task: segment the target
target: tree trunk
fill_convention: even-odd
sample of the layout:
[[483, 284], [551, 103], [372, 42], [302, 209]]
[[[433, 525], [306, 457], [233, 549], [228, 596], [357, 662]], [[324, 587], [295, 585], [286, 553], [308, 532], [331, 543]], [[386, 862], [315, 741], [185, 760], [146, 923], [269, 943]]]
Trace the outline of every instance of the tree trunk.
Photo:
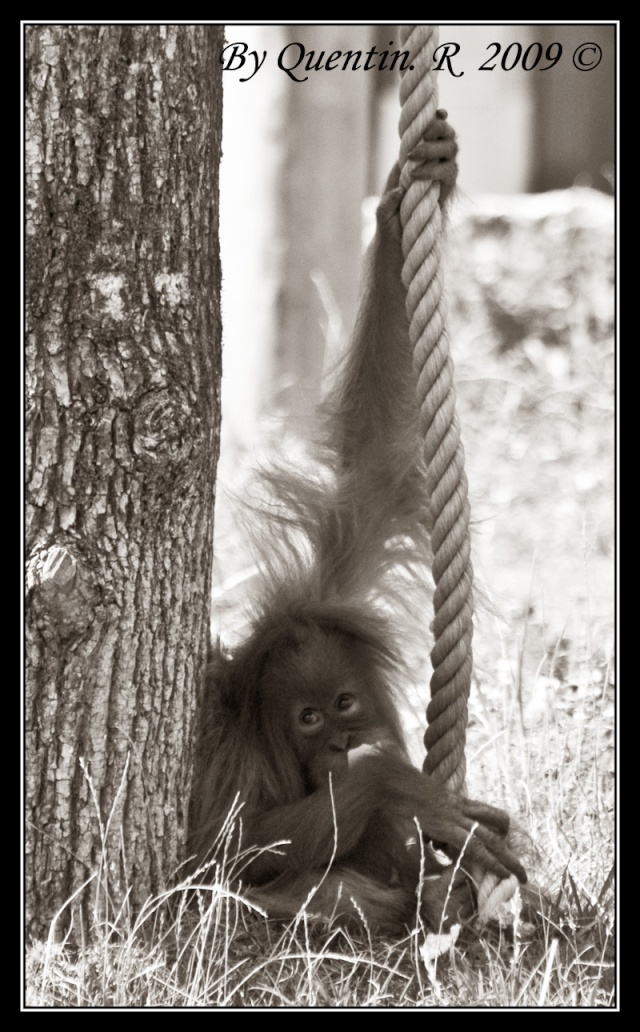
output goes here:
[[547, 75], [532, 76], [535, 98], [534, 113], [532, 159], [529, 189], [539, 192], [567, 188], [577, 184], [592, 186], [607, 193], [613, 193], [616, 149], [616, 24], [599, 24], [579, 23], [566, 25], [536, 25], [536, 37], [545, 49], [560, 42], [563, 48], [562, 58], [552, 70], [553, 83]]
[[220, 353], [218, 219], [218, 166], [220, 154], [222, 26], [147, 26], [53, 25], [26, 27], [26, 382], [26, 535], [28, 570], [26, 672], [27, 923], [30, 933], [41, 936], [58, 910], [92, 874], [100, 874], [75, 902], [110, 898], [117, 907], [126, 894], [133, 908], [164, 885], [182, 859], [190, 786], [196, 688], [207, 649], [215, 476], [218, 451]]
[[[287, 79], [289, 105], [287, 139], [289, 143], [282, 194], [282, 208], [285, 243], [277, 346], [274, 363], [275, 405], [287, 414], [287, 427], [305, 435], [313, 430], [324, 368], [332, 368], [347, 341], [355, 319], [362, 262], [361, 208], [367, 187], [373, 77], [361, 71], [335, 71], [300, 73], [310, 77], [304, 84]], [[367, 51], [374, 43], [372, 26], [342, 24], [317, 26], [288, 26], [289, 44], [302, 40], [307, 51], [313, 53], [312, 62], [328, 59], [334, 52]]]

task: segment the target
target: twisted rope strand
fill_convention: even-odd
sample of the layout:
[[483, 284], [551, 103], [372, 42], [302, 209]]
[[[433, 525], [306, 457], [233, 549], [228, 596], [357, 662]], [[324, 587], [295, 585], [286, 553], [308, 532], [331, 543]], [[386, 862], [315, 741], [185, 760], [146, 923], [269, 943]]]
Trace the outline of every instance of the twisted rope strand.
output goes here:
[[435, 639], [431, 655], [433, 672], [430, 684], [431, 700], [427, 709], [428, 728], [424, 738], [427, 754], [425, 771], [439, 775], [451, 788], [463, 790], [466, 770], [464, 753], [472, 663], [473, 575], [470, 552], [468, 492], [459, 424], [456, 414], [452, 364], [445, 329], [445, 309], [441, 263], [442, 214], [438, 203], [439, 185], [412, 179], [410, 156], [423, 137], [437, 110], [437, 91], [432, 66], [438, 35], [435, 26], [412, 26], [401, 30], [402, 45], [412, 53], [412, 66], [403, 75], [400, 87], [402, 110], [400, 120], [400, 183], [406, 190], [399, 212], [403, 229], [403, 281], [407, 290], [407, 307], [414, 358], [432, 521], [433, 574], [435, 583], [433, 632]]
[[[470, 544], [468, 490], [458, 418], [456, 413], [453, 368], [446, 335], [441, 262], [442, 213], [438, 204], [439, 185], [412, 179], [410, 155], [422, 139], [437, 110], [437, 92], [432, 65], [439, 34], [433, 25], [402, 28], [401, 43], [413, 54], [412, 67], [403, 74], [400, 87], [401, 104], [400, 184], [406, 191], [399, 210], [403, 231], [403, 282], [407, 291], [407, 304], [426, 466], [432, 522], [433, 576], [435, 580], [431, 692], [427, 713], [425, 772], [438, 774], [453, 790], [464, 791], [466, 769], [465, 746], [468, 717], [467, 706], [472, 673], [473, 579]], [[478, 892], [478, 915], [482, 921], [495, 916], [518, 888], [515, 875], [503, 881], [483, 871]]]

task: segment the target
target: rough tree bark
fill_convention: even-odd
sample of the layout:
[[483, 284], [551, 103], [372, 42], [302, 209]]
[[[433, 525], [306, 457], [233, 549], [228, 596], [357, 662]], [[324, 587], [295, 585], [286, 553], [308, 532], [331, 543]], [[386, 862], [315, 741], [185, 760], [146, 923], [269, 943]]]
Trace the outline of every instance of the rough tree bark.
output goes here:
[[[26, 545], [27, 549], [26, 690], [27, 921], [30, 933], [41, 936], [57, 909], [97, 870], [117, 904], [127, 890], [133, 907], [162, 886], [181, 860], [189, 796], [196, 685], [207, 647], [215, 474], [218, 451], [220, 353], [218, 219], [218, 170], [221, 136], [221, 26], [52, 26], [26, 28]], [[77, 899], [87, 905], [95, 898], [96, 880]]]

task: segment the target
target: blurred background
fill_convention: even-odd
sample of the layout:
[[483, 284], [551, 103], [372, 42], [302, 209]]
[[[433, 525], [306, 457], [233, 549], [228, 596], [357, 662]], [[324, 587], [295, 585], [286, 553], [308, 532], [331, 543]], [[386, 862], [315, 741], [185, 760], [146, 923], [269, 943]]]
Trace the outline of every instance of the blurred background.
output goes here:
[[[440, 25], [440, 41], [460, 44], [451, 73], [439, 72], [439, 98], [460, 138], [459, 189], [449, 219], [446, 276], [451, 343], [472, 507], [474, 563], [483, 600], [475, 649], [475, 680], [480, 684], [516, 683], [529, 708], [543, 707], [548, 687], [570, 686], [567, 705], [599, 685], [606, 694], [612, 682], [614, 571], [614, 388], [616, 25]], [[398, 75], [388, 71], [310, 70], [306, 82], [294, 82], [277, 64], [286, 44], [301, 43], [314, 62], [336, 51], [401, 49], [396, 25], [227, 26], [225, 38], [267, 55], [258, 72], [246, 82], [254, 66], [224, 73], [224, 152], [221, 170], [221, 239], [223, 274], [223, 439], [217, 507], [214, 632], [233, 641], [238, 600], [255, 572], [245, 545], [240, 544], [225, 485], [243, 498], [245, 476], [256, 460], [268, 461], [282, 444], [295, 449], [311, 432], [323, 374], [347, 344], [356, 311], [361, 258], [378, 195], [398, 152]], [[599, 46], [602, 58], [592, 71], [578, 71], [572, 59], [577, 49], [588, 43]], [[499, 67], [527, 51], [533, 60], [539, 42], [543, 57], [531, 71]], [[494, 71], [478, 70], [495, 54]]]
[[[362, 245], [363, 201], [379, 194], [398, 152], [398, 76], [392, 71], [294, 71], [307, 82], [296, 83], [278, 67], [277, 57], [289, 43], [301, 43], [314, 60], [337, 51], [401, 49], [398, 26], [385, 25], [226, 26], [227, 42], [241, 42], [266, 57], [258, 73], [244, 83], [254, 66], [224, 73], [224, 137], [221, 176], [222, 250], [224, 277], [224, 431], [246, 446], [254, 444], [257, 421], [279, 408], [304, 424], [316, 402], [327, 349], [343, 347], [356, 311]], [[461, 142], [458, 213], [472, 212], [474, 199], [483, 194], [511, 195], [568, 188], [578, 184], [611, 194], [615, 135], [615, 28], [611, 25], [441, 25], [440, 42], [457, 42], [461, 52], [451, 60], [456, 76], [444, 70], [438, 75], [440, 105], [447, 108]], [[538, 41], [544, 50], [560, 42], [563, 55], [548, 71], [499, 68], [508, 45], [520, 43], [523, 51]], [[579, 44], [595, 42], [603, 54], [597, 69], [577, 72], [571, 58]], [[494, 42], [501, 46], [493, 71], [477, 70], [495, 53]], [[287, 58], [292, 64], [300, 51], [291, 47]]]

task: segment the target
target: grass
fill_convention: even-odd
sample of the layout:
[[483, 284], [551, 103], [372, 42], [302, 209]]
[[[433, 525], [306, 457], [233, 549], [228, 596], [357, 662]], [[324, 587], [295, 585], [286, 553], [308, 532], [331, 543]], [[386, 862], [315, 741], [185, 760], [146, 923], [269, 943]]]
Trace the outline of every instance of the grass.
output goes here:
[[[105, 920], [103, 907], [95, 907], [88, 936], [31, 946], [27, 961], [27, 1007], [380, 1007], [611, 1007], [614, 993], [610, 879], [605, 880], [596, 899], [585, 881], [579, 884], [566, 866], [557, 904], [534, 923], [518, 912], [515, 924], [504, 932], [496, 925], [480, 931], [465, 928], [457, 941], [429, 956], [433, 941], [420, 926], [402, 941], [390, 943], [368, 937], [355, 938], [339, 930], [319, 928], [308, 922], [304, 910], [290, 926], [269, 922], [230, 887], [234, 868], [218, 861], [210, 885], [195, 876], [152, 900], [133, 921], [125, 908]], [[108, 895], [108, 885], [98, 885], [97, 900]], [[587, 882], [598, 883], [595, 869]]]
[[[304, 913], [290, 926], [268, 922], [230, 889], [232, 870], [222, 856], [212, 885], [199, 889], [192, 879], [150, 902], [138, 918], [100, 906], [68, 940], [31, 944], [26, 959], [27, 1007], [302, 1007], [615, 1008], [615, 743], [613, 585], [613, 378], [612, 241], [600, 195], [567, 193], [558, 215], [532, 219], [526, 205], [505, 219], [480, 211], [453, 227], [451, 322], [458, 395], [474, 519], [474, 559], [483, 598], [477, 619], [467, 753], [469, 793], [505, 807], [517, 817], [532, 855], [528, 867], [549, 901], [539, 917], [526, 899], [510, 927], [469, 928], [432, 960], [423, 928], [394, 944], [311, 926]], [[218, 583], [238, 579], [238, 549], [231, 517], [221, 507], [217, 519]], [[420, 756], [425, 688], [405, 713], [406, 728]], [[244, 585], [224, 598], [222, 612], [232, 636]], [[108, 898], [109, 885], [97, 884], [96, 899]]]

